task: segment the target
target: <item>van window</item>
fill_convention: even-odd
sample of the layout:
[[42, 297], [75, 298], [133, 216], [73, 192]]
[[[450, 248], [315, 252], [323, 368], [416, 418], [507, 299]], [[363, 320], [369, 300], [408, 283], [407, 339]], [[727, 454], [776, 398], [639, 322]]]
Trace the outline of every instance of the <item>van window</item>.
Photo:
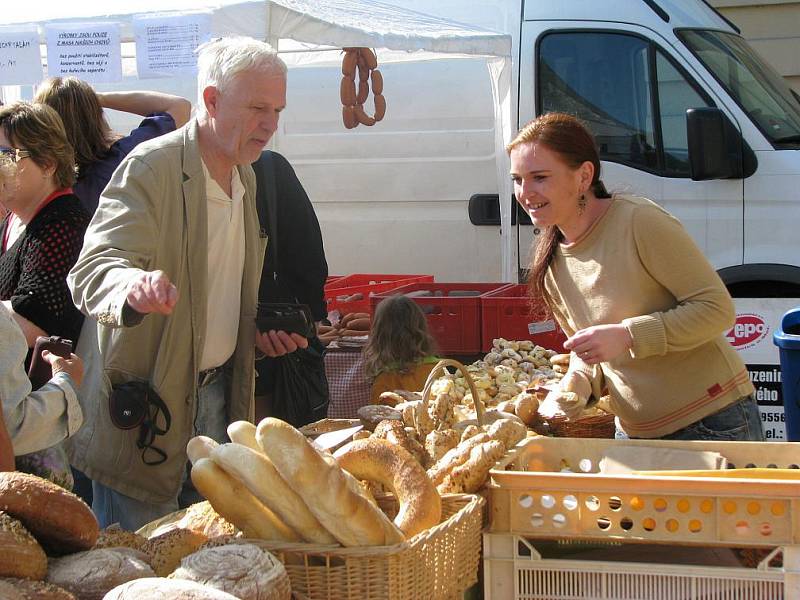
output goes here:
[[644, 38], [626, 34], [606, 32], [566, 32], [545, 34], [539, 46], [538, 91], [540, 113], [558, 111], [576, 115], [589, 125], [597, 140], [601, 159], [625, 164], [672, 177], [689, 177], [688, 152], [685, 115], [687, 109], [712, 105], [660, 49]]

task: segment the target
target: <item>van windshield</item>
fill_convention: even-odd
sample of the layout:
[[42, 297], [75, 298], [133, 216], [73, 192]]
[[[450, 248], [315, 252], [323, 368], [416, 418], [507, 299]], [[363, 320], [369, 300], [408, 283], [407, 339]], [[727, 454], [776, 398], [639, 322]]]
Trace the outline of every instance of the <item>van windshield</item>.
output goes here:
[[740, 36], [725, 32], [701, 30], [683, 30], [676, 33], [694, 54], [713, 74], [773, 145], [792, 147], [800, 147], [800, 99], [790, 89], [784, 80], [762, 59], [751, 48]]

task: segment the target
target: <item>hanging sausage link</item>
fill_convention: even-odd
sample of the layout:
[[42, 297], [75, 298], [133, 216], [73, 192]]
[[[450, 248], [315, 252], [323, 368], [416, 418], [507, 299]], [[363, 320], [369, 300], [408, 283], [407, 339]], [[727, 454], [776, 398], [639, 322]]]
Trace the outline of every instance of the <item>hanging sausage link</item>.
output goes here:
[[[359, 48], [345, 48], [342, 64], [342, 79], [340, 87], [340, 98], [343, 106], [342, 115], [344, 126], [348, 129], [353, 129], [360, 124], [371, 126], [383, 119], [386, 109], [386, 101], [383, 95], [383, 76], [377, 69], [378, 64], [376, 55], [371, 49], [364, 47]], [[364, 105], [369, 96], [371, 84], [375, 109], [374, 114], [370, 115], [364, 110]], [[358, 85], [356, 88], [356, 72], [358, 72]]]

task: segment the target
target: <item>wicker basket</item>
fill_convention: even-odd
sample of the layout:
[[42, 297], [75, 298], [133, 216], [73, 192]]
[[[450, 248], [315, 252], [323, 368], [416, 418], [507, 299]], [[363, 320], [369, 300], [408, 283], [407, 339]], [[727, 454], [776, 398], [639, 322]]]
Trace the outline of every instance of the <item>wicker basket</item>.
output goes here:
[[[390, 546], [349, 548], [254, 540], [247, 540], [267, 549], [284, 563], [296, 596], [310, 600], [361, 600], [462, 599], [464, 591], [477, 581], [481, 549], [482, 509], [485, 501], [480, 496], [456, 494], [442, 496], [443, 522], [399, 544]], [[390, 495], [378, 499], [382, 509], [391, 516], [397, 512], [397, 501]]]
[[460, 371], [468, 385], [473, 398], [473, 403], [476, 413], [476, 420], [478, 424], [482, 426], [486, 423], [485, 412], [485, 408], [480, 398], [478, 390], [471, 375], [463, 364], [457, 360], [449, 359], [442, 359], [434, 365], [427, 378], [422, 393], [422, 402], [423, 410], [427, 410], [427, 408], [430, 398], [432, 386], [438, 377], [440, 371], [445, 371], [446, 367], [450, 366], [454, 367]]
[[578, 419], [570, 420], [565, 417], [553, 417], [545, 420], [549, 429], [549, 434], [556, 437], [587, 438], [614, 438], [616, 429], [615, 422], [615, 416], [610, 413], [604, 413], [585, 417]]

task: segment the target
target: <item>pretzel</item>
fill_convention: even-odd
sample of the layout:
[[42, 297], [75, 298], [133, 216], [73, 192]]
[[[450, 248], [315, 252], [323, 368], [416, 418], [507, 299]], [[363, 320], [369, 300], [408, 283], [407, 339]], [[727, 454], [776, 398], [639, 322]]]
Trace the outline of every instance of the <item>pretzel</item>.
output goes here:
[[[371, 126], [384, 118], [386, 110], [386, 100], [382, 94], [383, 88], [383, 76], [377, 69], [378, 64], [376, 55], [371, 49], [364, 47], [358, 48], [344, 48], [344, 55], [342, 63], [342, 80], [340, 86], [340, 99], [343, 106], [342, 115], [343, 123], [347, 129], [353, 129], [360, 124]], [[373, 98], [375, 110], [373, 115], [369, 115], [363, 107], [369, 96], [370, 85], [372, 86]], [[358, 84], [356, 87], [356, 71], [358, 75]]]

